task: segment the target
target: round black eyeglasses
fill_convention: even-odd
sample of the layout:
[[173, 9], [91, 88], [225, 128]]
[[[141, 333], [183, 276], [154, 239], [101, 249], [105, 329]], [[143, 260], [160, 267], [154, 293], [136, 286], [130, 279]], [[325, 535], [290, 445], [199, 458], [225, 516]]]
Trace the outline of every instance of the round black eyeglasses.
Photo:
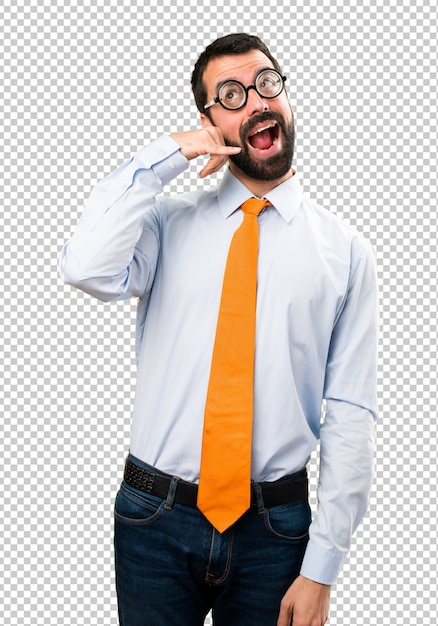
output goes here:
[[270, 99], [278, 97], [283, 90], [286, 76], [282, 76], [279, 72], [273, 69], [263, 69], [257, 74], [254, 84], [246, 87], [237, 80], [229, 80], [225, 82], [220, 86], [216, 97], [203, 106], [205, 111], [216, 103], [221, 104], [226, 110], [236, 110], [242, 108], [246, 103], [249, 90], [254, 89], [261, 98]]

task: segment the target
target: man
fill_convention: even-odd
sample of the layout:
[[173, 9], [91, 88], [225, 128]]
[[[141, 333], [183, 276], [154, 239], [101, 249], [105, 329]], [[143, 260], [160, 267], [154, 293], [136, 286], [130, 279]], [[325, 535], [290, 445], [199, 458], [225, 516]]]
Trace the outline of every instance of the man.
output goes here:
[[[124, 626], [200, 625], [211, 608], [216, 626], [276, 625], [315, 626], [327, 622], [330, 591], [348, 551], [352, 535], [366, 510], [372, 478], [374, 423], [376, 416], [376, 283], [373, 256], [369, 245], [352, 229], [303, 196], [297, 173], [293, 170], [294, 122], [280, 67], [260, 38], [240, 33], [222, 37], [206, 48], [195, 65], [191, 84], [201, 116], [201, 128], [159, 138], [101, 182], [91, 196], [76, 232], [61, 254], [60, 269], [63, 280], [103, 300], [139, 297], [137, 330], [138, 380], [132, 426], [132, 439], [123, 482], [115, 504], [115, 554], [120, 623]], [[251, 221], [254, 254], [235, 247], [234, 259], [243, 264], [256, 254], [257, 280], [256, 323], [249, 314], [223, 349], [234, 365], [216, 371], [224, 323], [228, 268], [236, 231]], [[229, 163], [218, 189], [171, 198], [158, 197], [164, 185], [186, 168], [189, 160], [210, 155], [200, 174], [204, 178]], [[250, 470], [244, 467], [246, 440], [234, 427], [248, 428], [235, 407], [249, 393], [233, 389], [248, 355], [251, 385]], [[306, 490], [305, 466], [319, 438], [321, 443], [317, 517], [311, 522]], [[244, 278], [237, 279], [237, 296], [227, 297], [232, 319], [242, 316], [240, 300], [253, 293]], [[235, 487], [243, 493], [242, 511], [233, 514]], [[255, 346], [240, 348], [240, 340], [247, 328]], [[240, 470], [251, 472], [241, 490]], [[251, 218], [246, 215], [251, 202], [259, 206]], [[214, 430], [226, 420], [225, 434]], [[239, 442], [241, 453], [234, 450], [234, 436]], [[211, 396], [215, 396], [216, 409], [210, 410]]]

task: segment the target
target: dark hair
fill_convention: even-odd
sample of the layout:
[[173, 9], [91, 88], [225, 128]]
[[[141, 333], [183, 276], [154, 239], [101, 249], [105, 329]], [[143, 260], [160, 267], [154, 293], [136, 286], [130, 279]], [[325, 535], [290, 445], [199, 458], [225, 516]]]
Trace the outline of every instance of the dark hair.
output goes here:
[[233, 33], [220, 38], [209, 44], [199, 57], [196, 63], [192, 74], [191, 83], [196, 104], [199, 111], [209, 116], [209, 111], [204, 111], [204, 106], [206, 102], [207, 94], [203, 79], [203, 77], [207, 64], [213, 59], [223, 56], [237, 54], [243, 54], [252, 50], [260, 50], [272, 63], [275, 69], [281, 73], [281, 69], [279, 64], [276, 59], [272, 56], [267, 46], [259, 37], [243, 33]]

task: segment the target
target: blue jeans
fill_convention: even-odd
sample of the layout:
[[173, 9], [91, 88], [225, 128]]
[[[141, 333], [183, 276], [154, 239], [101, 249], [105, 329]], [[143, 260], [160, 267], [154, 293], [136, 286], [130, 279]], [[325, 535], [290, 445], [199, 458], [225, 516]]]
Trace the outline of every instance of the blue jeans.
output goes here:
[[[115, 508], [115, 566], [120, 626], [201, 626], [211, 608], [214, 626], [276, 626], [281, 598], [299, 573], [308, 539], [308, 529], [311, 519], [310, 508], [307, 499], [266, 509], [259, 490], [257, 507], [252, 507], [225, 533], [219, 534], [197, 509], [175, 503], [174, 496], [177, 480], [172, 483], [166, 500], [144, 493], [123, 482], [116, 499]], [[142, 463], [146, 469], [154, 469]]]

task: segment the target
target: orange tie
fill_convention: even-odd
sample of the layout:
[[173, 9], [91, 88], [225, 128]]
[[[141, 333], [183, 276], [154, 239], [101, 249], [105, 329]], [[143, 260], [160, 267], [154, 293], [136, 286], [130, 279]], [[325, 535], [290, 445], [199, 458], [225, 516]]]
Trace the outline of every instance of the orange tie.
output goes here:
[[240, 207], [244, 213], [243, 222], [234, 234], [229, 251], [224, 276], [205, 412], [198, 497], [198, 507], [217, 530], [222, 533], [238, 519], [250, 506], [250, 496], [253, 401], [255, 322], [256, 314], [256, 291], [258, 248], [258, 215], [270, 201], [251, 198]]

